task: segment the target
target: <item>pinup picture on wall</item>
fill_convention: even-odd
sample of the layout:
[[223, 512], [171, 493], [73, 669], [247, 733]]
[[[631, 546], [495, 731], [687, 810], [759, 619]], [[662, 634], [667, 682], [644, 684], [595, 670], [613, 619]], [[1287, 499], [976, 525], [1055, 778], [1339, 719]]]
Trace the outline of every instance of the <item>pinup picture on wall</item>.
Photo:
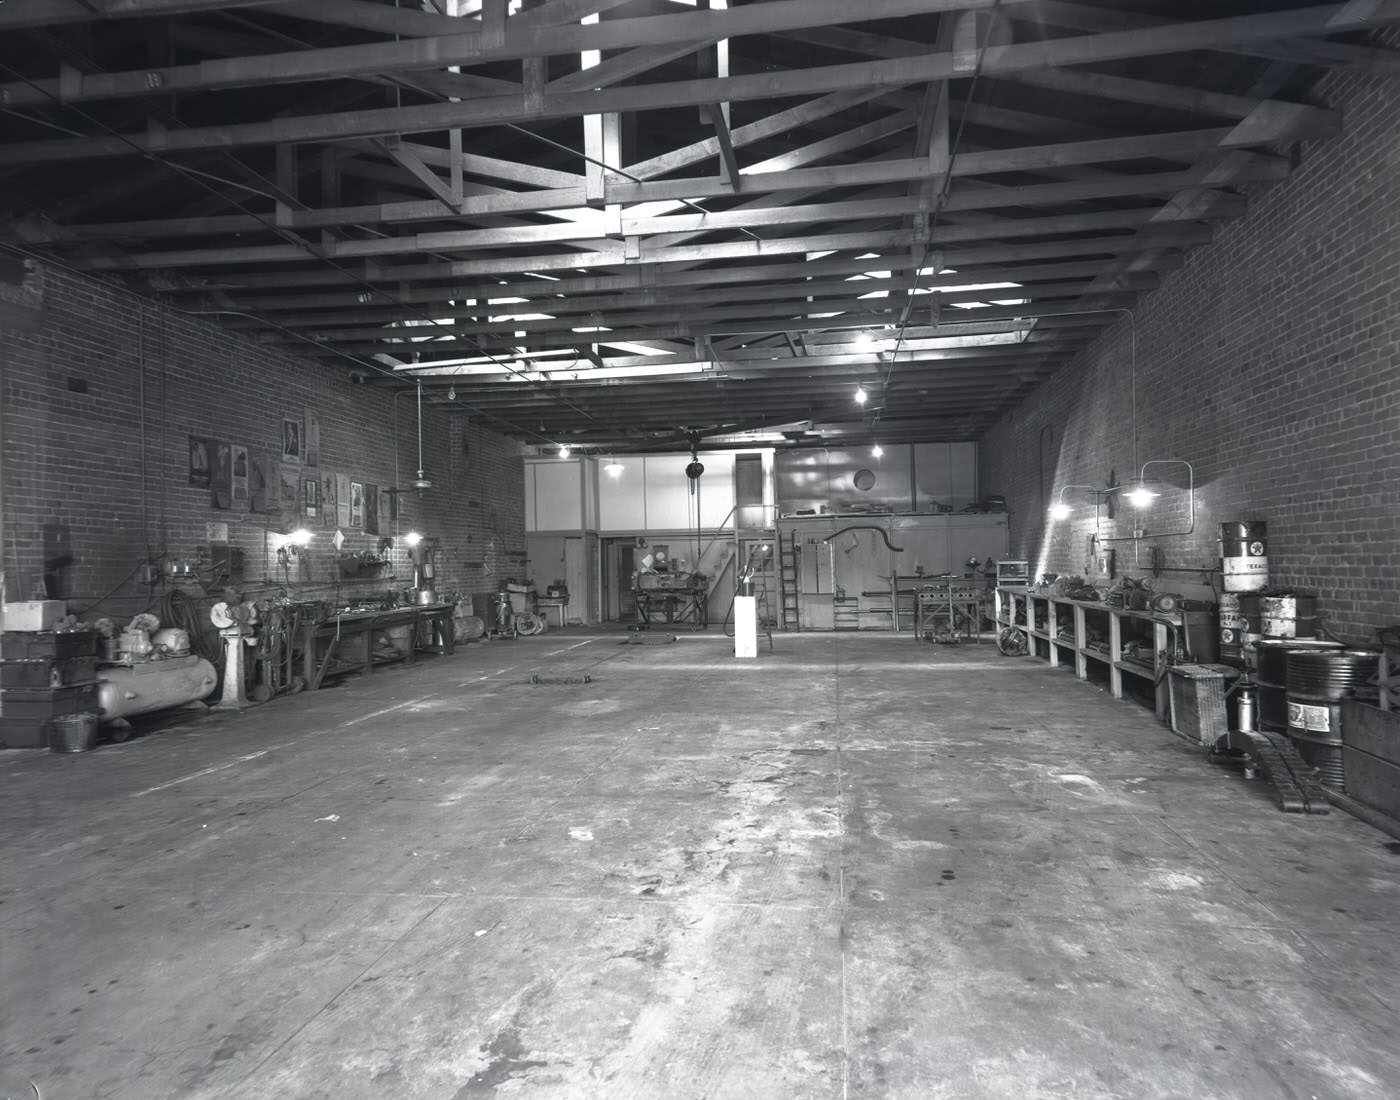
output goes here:
[[283, 459], [287, 461], [300, 461], [302, 457], [302, 428], [300, 420], [283, 419], [283, 446], [282, 451]]

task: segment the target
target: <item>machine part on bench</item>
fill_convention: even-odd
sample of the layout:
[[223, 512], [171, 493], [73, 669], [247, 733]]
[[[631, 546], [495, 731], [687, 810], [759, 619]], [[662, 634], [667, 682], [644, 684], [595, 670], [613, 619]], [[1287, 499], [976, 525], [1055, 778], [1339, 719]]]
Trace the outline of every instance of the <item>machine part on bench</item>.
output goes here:
[[1026, 632], [1014, 627], [1006, 627], [999, 632], [997, 638], [997, 647], [1002, 654], [1008, 656], [1021, 656], [1029, 653], [1029, 640]]

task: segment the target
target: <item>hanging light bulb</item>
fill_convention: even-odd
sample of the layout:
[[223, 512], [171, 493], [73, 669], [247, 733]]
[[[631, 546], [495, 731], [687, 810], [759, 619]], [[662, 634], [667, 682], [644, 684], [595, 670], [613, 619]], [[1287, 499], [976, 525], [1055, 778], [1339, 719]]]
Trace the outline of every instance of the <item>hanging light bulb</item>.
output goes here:
[[604, 467], [605, 472], [611, 477], [616, 478], [620, 476], [624, 469], [622, 465], [615, 456], [610, 456], [609, 460]]
[[456, 393], [455, 386], [450, 386], [448, 391], [447, 398], [450, 401], [456, 401]]
[[559, 447], [558, 454], [561, 459], [567, 459], [571, 453], [571, 448], [566, 444], [561, 444]]
[[863, 386], [858, 386], [854, 395], [854, 400], [857, 405], [863, 406], [867, 403], [868, 396]]
[[877, 443], [872, 446], [871, 453], [872, 457], [878, 458], [883, 455], [883, 448]]

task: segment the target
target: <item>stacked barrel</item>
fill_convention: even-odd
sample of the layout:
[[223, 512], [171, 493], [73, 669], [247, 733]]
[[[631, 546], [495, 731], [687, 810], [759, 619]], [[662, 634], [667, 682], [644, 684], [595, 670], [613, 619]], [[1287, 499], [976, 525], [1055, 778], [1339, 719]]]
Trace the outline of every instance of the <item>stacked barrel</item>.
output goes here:
[[1269, 580], [1266, 534], [1266, 524], [1262, 521], [1239, 521], [1220, 524], [1220, 538], [1223, 584], [1224, 591], [1228, 593], [1256, 592], [1268, 586]]
[[1220, 524], [1220, 543], [1223, 593], [1219, 601], [1220, 630], [1219, 653], [1222, 662], [1239, 665], [1252, 665], [1255, 645], [1261, 636], [1262, 620], [1261, 590], [1267, 587], [1269, 580], [1265, 522], [1261, 521], [1238, 521]]
[[1341, 793], [1345, 789], [1342, 717], [1342, 700], [1352, 695], [1367, 694], [1378, 673], [1380, 650], [1340, 647], [1333, 648], [1289, 648], [1286, 655], [1286, 689], [1287, 733], [1300, 755], [1318, 771], [1320, 783]]

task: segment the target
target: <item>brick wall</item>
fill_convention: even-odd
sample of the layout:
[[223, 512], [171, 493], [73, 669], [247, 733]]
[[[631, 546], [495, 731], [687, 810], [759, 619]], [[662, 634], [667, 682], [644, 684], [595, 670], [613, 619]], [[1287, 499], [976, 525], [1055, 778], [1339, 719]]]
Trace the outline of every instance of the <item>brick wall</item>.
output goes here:
[[[335, 515], [305, 516], [298, 503], [271, 513], [256, 513], [237, 501], [227, 510], [214, 506], [211, 490], [189, 484], [189, 438], [194, 435], [236, 444], [301, 479], [339, 473], [362, 485], [402, 486], [399, 522], [382, 514], [378, 536], [347, 525], [342, 553], [377, 552], [380, 538], [415, 529], [441, 541], [435, 560], [440, 593], [494, 591], [500, 577], [519, 570], [524, 558], [522, 448], [483, 429], [463, 414], [423, 405], [423, 467], [433, 486], [419, 493], [408, 488], [419, 466], [415, 395], [352, 382], [347, 370], [294, 359], [219, 328], [212, 318], [191, 316], [95, 280], [46, 265], [32, 268], [24, 286], [30, 303], [42, 302], [43, 325], [35, 332], [0, 330], [0, 412], [3, 428], [3, 561], [8, 599], [30, 598], [43, 580], [47, 528], [49, 553], [66, 538], [70, 563], [55, 578], [74, 612], [123, 619], [158, 601], [172, 586], [198, 597], [211, 580], [207, 569], [188, 581], [166, 579], [154, 590], [141, 584], [141, 565], [184, 561], [199, 567], [208, 522], [227, 523], [230, 544], [245, 554], [245, 595], [255, 599], [284, 587], [297, 598], [350, 602], [359, 593], [405, 588], [413, 582], [411, 564], [399, 544], [390, 551], [392, 570], [362, 581], [343, 580], [333, 539]], [[309, 412], [320, 422], [318, 466], [281, 463], [283, 417], [304, 420]], [[277, 561], [275, 537], [291, 520], [306, 525], [315, 536], [305, 555], [285, 568]]]
[[[1122, 482], [1134, 473], [1133, 428], [1136, 388], [1137, 460], [1173, 458], [1194, 464], [1197, 501], [1193, 534], [1112, 544], [1130, 573], [1148, 574], [1156, 545], [1168, 570], [1155, 583], [1160, 591], [1190, 591], [1208, 576], [1188, 570], [1219, 565], [1219, 524], [1243, 520], [1265, 521], [1271, 582], [1316, 592], [1329, 629], [1352, 641], [1371, 639], [1377, 627], [1400, 622], [1400, 125], [1400, 83], [1390, 78], [1338, 73], [1318, 88], [1315, 98], [1343, 111], [1346, 132], [1336, 139], [1302, 146], [1299, 164], [1289, 181], [1251, 194], [1248, 217], [1219, 228], [1214, 245], [1197, 251], [1091, 349], [1052, 378], [981, 440], [981, 485], [1008, 498], [1013, 549], [1038, 572], [1083, 575], [1089, 520], [1050, 522], [1045, 509], [1062, 484], [1104, 485], [1111, 469]], [[1163, 496], [1171, 514], [1146, 516], [1144, 528], [1176, 531], [1190, 522], [1180, 490]], [[1132, 530], [1122, 511], [1105, 530], [1122, 536]], [[1090, 495], [1070, 492], [1071, 501], [1092, 506]]]

